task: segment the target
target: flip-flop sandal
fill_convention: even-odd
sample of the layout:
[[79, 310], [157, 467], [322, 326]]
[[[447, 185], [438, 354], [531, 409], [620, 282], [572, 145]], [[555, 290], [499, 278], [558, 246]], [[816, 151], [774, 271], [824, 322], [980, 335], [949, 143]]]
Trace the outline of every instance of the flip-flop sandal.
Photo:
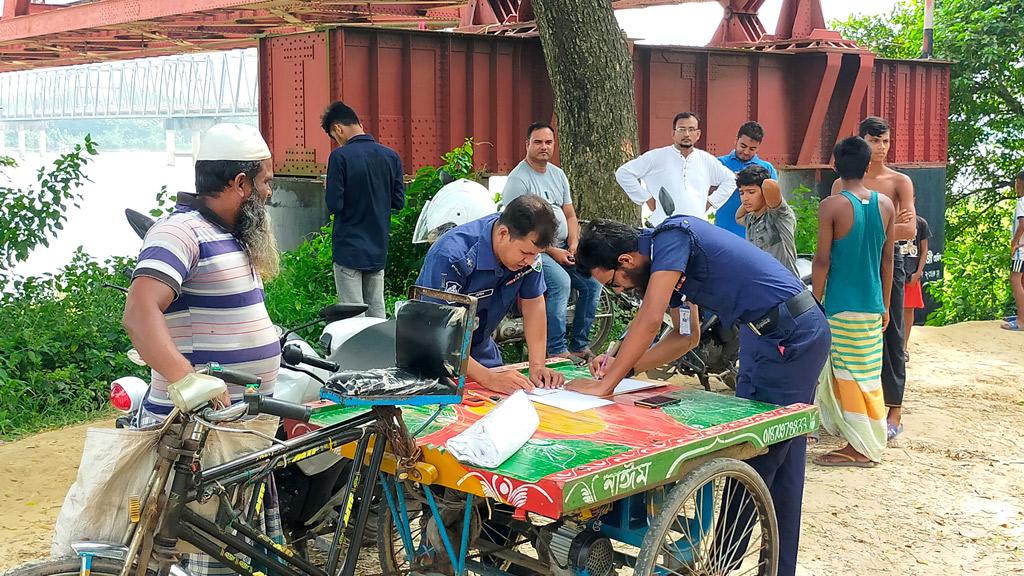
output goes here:
[[901, 423], [898, 425], [887, 424], [887, 440], [890, 441], [894, 439], [902, 433], [904, 429], [904, 425]]
[[806, 433], [808, 445], [815, 445], [820, 443], [820, 430], [815, 430], [814, 432]]
[[[843, 467], [866, 468], [873, 468], [879, 464], [872, 461], [858, 461], [853, 457], [845, 453], [837, 451], [833, 451], [817, 457], [812, 460], [813, 463], [824, 467]], [[840, 458], [840, 460], [830, 460], [827, 458]]]
[[1018, 324], [1016, 319], [1014, 320], [1008, 321], [1002, 324], [1001, 327], [1002, 329], [1010, 331], [1022, 331], [1022, 328]]

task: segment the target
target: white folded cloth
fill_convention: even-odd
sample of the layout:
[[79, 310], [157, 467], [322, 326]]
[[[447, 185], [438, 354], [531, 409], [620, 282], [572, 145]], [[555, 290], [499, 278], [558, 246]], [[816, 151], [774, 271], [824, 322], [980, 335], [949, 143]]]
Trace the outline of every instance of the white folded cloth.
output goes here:
[[540, 424], [536, 410], [525, 393], [521, 389], [498, 404], [491, 411], [460, 434], [448, 440], [446, 447], [460, 462], [486, 468], [496, 468], [520, 449], [532, 436]]

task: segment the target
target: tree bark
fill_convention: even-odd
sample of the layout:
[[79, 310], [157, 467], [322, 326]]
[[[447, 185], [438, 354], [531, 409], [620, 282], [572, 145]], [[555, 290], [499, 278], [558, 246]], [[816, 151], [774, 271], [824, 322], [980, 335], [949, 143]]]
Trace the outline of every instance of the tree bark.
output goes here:
[[637, 148], [637, 128], [632, 59], [609, 0], [533, 0], [533, 6], [555, 100], [555, 109], [561, 162], [570, 182], [574, 205], [581, 219], [608, 218], [632, 224], [639, 222], [639, 207], [632, 203], [615, 181], [614, 172], [621, 164], [635, 157]]

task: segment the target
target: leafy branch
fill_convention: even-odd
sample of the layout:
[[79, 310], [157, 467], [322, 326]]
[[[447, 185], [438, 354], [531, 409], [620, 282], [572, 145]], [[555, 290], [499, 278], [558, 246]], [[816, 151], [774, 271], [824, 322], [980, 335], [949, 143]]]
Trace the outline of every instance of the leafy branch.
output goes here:
[[[82, 170], [97, 153], [96, 143], [87, 134], [82, 144], [77, 144], [72, 151], [58, 157], [50, 167], [40, 167], [36, 174], [36, 186], [29, 188], [16, 188], [8, 186], [0, 186], [0, 263], [6, 269], [26, 259], [33, 249], [41, 245], [48, 246], [50, 238], [58, 231], [63, 229], [69, 204], [78, 207], [81, 199], [80, 188], [88, 179]], [[14, 165], [13, 159], [0, 159], [0, 165], [9, 167]]]

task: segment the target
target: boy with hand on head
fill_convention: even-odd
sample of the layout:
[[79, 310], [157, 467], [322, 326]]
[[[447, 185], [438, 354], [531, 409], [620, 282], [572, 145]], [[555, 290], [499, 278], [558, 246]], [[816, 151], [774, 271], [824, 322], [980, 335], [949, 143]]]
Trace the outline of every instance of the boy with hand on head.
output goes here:
[[737, 188], [740, 192], [741, 207], [736, 211], [736, 222], [746, 228], [746, 238], [756, 246], [771, 255], [799, 278], [799, 272], [796, 267], [797, 258], [795, 240], [796, 217], [794, 212], [783, 197], [778, 182], [770, 178], [770, 173], [765, 167], [758, 165], [750, 165], [739, 172], [736, 177]]

